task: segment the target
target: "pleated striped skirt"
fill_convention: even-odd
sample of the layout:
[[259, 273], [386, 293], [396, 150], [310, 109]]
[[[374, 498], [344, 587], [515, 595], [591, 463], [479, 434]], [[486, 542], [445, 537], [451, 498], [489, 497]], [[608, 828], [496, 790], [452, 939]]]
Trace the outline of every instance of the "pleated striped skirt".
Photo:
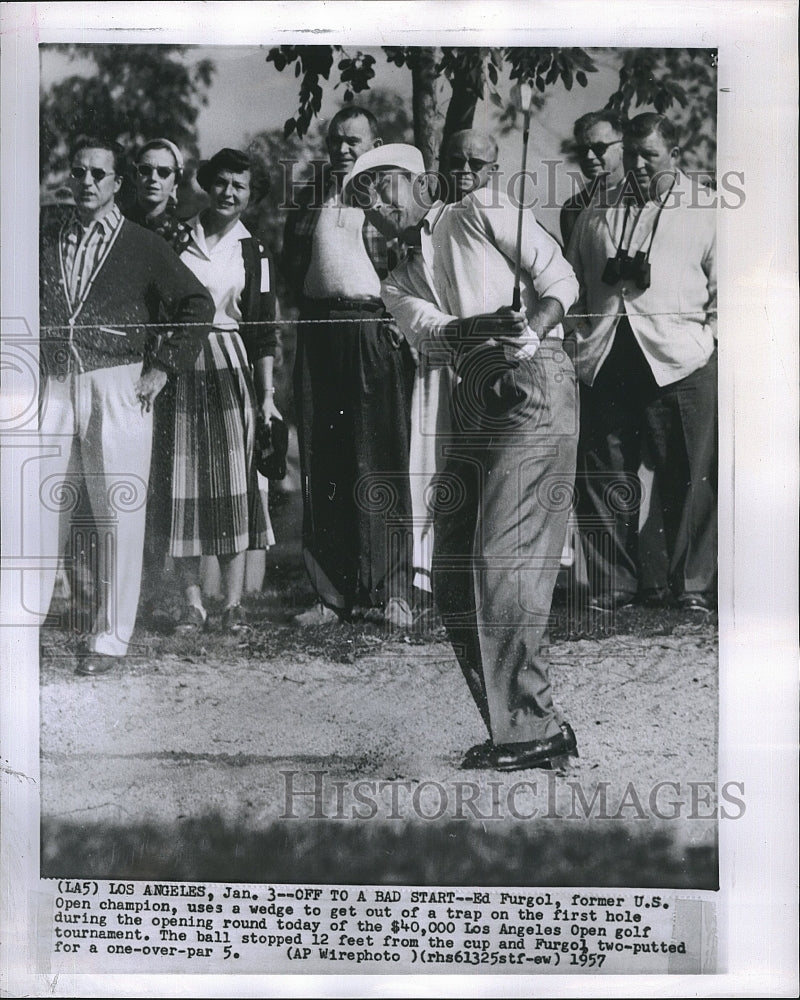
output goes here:
[[205, 340], [194, 370], [179, 376], [176, 380], [174, 418], [174, 449], [172, 465], [170, 555], [178, 558], [205, 555], [229, 555], [249, 549], [263, 549], [274, 543], [265, 496], [261, 490], [254, 459], [256, 404], [254, 387], [243, 342], [236, 331], [212, 331]]

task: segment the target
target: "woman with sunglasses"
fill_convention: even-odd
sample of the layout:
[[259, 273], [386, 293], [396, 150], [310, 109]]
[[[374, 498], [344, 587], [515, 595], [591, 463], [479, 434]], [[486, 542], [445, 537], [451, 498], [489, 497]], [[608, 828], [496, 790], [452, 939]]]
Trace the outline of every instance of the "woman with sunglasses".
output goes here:
[[182, 153], [174, 143], [167, 138], [155, 138], [145, 143], [138, 151], [133, 169], [136, 198], [135, 206], [128, 215], [130, 219], [161, 236], [179, 253], [186, 247], [189, 237], [188, 227], [176, 218], [177, 188], [182, 176], [184, 165]]
[[[169, 483], [172, 469], [173, 417], [175, 402], [175, 378], [170, 378], [154, 404], [154, 442], [147, 505], [141, 616], [153, 624], [158, 624], [166, 612], [160, 591], [171, 516]], [[126, 214], [129, 219], [160, 236], [180, 255], [190, 241], [190, 228], [176, 217], [177, 191], [184, 168], [183, 154], [175, 143], [163, 136], [146, 141], [136, 152], [132, 170], [135, 201]], [[156, 350], [160, 342], [160, 334], [156, 329], [151, 340], [151, 350]]]
[[248, 627], [240, 603], [243, 592], [247, 550], [263, 549], [274, 543], [266, 505], [259, 489], [254, 457], [256, 421], [280, 416], [274, 404], [273, 365], [277, 345], [275, 285], [272, 264], [262, 244], [240, 222], [251, 196], [251, 163], [244, 153], [226, 147], [199, 168], [196, 180], [209, 196], [209, 206], [187, 222], [191, 237], [180, 257], [211, 294], [216, 310], [213, 329], [207, 336], [194, 371], [176, 379], [171, 490], [171, 528], [169, 553], [176, 561], [185, 591], [186, 603], [178, 627], [180, 631], [202, 630], [208, 617], [201, 596], [200, 557], [218, 556], [224, 601], [222, 628], [233, 632]]

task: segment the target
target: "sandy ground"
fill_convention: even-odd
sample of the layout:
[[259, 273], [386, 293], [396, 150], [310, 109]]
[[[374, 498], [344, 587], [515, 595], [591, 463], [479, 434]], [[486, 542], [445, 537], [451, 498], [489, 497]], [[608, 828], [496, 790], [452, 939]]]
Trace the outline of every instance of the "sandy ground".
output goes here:
[[[95, 846], [90, 856], [65, 843], [122, 829], [169, 841], [172, 831], [222, 822], [241, 847], [248, 836], [278, 830], [287, 851], [295, 838], [311, 856], [333, 820], [370, 838], [371, 850], [380, 853], [381, 835], [399, 822], [429, 831], [455, 821], [474, 838], [532, 837], [553, 844], [580, 835], [591, 852], [592, 837], [614, 830], [623, 854], [629, 844], [667, 840], [677, 853], [676, 879], [689, 851], [703, 852], [701, 883], [715, 882], [716, 828], [707, 792], [688, 783], [715, 781], [717, 724], [717, 621], [687, 619], [677, 611], [621, 611], [613, 623], [587, 621], [556, 605], [552, 642], [552, 681], [557, 700], [577, 733], [580, 757], [568, 771], [499, 774], [459, 770], [463, 750], [486, 737], [451, 650], [441, 631], [397, 633], [366, 623], [298, 631], [288, 619], [311, 599], [299, 562], [296, 501], [276, 511], [276, 535], [284, 540], [268, 553], [264, 591], [247, 602], [254, 629], [242, 638], [211, 631], [187, 640], [153, 628], [137, 629], [138, 655], [102, 679], [75, 675], [74, 640], [63, 628], [46, 632], [41, 674], [41, 787], [43, 875], [77, 870], [99, 876], [117, 874], [113, 853]], [[356, 782], [376, 804], [376, 816], [352, 797]], [[617, 878], [612, 861], [606, 876], [610, 885]], [[532, 873], [531, 884], [547, 884]]]

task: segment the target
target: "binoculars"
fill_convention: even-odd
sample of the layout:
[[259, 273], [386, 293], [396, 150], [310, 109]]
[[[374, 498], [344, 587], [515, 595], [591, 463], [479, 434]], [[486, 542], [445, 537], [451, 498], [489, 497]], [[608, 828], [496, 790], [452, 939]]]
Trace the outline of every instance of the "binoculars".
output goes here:
[[602, 275], [602, 281], [609, 285], [613, 285], [623, 280], [632, 280], [639, 290], [645, 290], [649, 288], [651, 283], [651, 271], [650, 264], [643, 251], [637, 252], [633, 258], [620, 248], [615, 257], [608, 259]]

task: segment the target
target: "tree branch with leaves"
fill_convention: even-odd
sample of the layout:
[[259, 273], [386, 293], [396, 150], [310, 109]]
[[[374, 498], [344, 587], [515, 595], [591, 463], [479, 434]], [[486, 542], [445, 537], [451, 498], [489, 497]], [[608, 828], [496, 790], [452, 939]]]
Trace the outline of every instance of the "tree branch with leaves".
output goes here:
[[91, 61], [92, 74], [76, 73], [51, 86], [40, 98], [40, 174], [43, 178], [66, 168], [69, 145], [79, 134], [97, 134], [114, 139], [130, 149], [155, 136], [166, 136], [191, 155], [197, 154], [196, 123], [200, 108], [208, 103], [207, 92], [213, 81], [215, 66], [211, 60], [201, 60], [190, 69], [183, 61], [187, 46], [165, 45], [96, 45], [61, 44], [50, 47], [76, 61]]
[[[587, 86], [588, 74], [596, 71], [593, 60], [582, 48], [383, 47], [388, 63], [409, 69], [412, 75], [415, 144], [421, 149], [428, 169], [436, 169], [439, 148], [453, 132], [472, 127], [478, 101], [489, 99], [504, 108], [497, 89], [501, 72], [509, 67], [512, 80], [530, 82], [540, 92], [535, 106], [541, 107], [546, 89], [560, 79], [569, 90], [575, 81], [581, 86]], [[360, 51], [352, 55], [339, 46], [281, 46], [270, 50], [266, 60], [280, 71], [293, 64], [300, 83], [298, 111], [285, 124], [283, 134], [303, 136], [322, 107], [323, 88], [320, 80], [328, 81], [337, 56], [342, 56], [337, 66], [340, 81], [334, 86], [344, 85], [343, 99], [346, 104], [369, 88], [375, 74], [375, 57]], [[438, 101], [437, 89], [442, 79], [449, 84], [450, 94], [443, 126]]]

